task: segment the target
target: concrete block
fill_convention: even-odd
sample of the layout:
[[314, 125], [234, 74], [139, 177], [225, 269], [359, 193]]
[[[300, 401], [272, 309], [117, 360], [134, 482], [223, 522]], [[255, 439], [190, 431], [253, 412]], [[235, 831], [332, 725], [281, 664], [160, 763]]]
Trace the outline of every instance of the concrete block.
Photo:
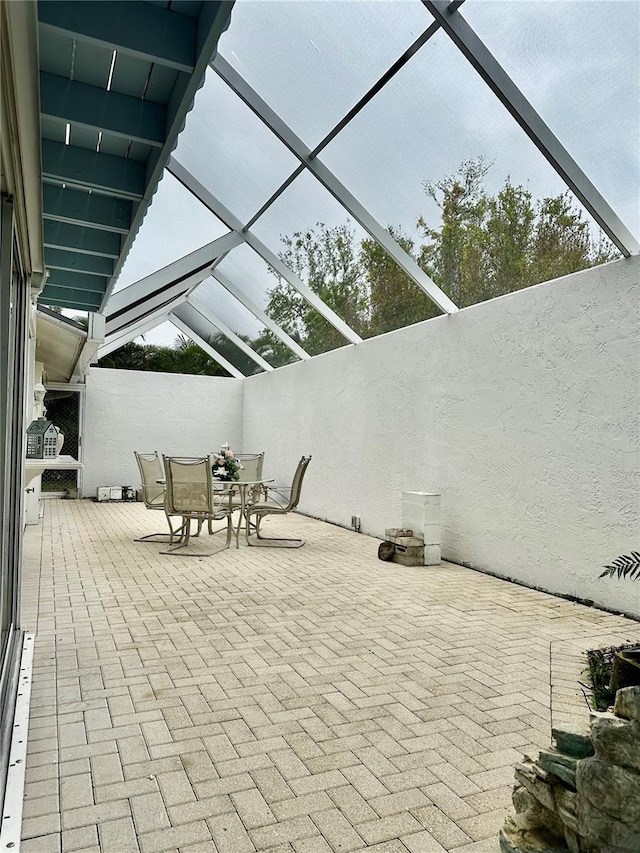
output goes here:
[[424, 547], [424, 565], [439, 565], [441, 562], [441, 548], [440, 544], [426, 544]]
[[422, 536], [426, 544], [441, 544], [441, 527], [442, 523], [441, 512], [441, 495], [422, 492], [402, 492], [402, 526], [413, 530], [415, 536]]

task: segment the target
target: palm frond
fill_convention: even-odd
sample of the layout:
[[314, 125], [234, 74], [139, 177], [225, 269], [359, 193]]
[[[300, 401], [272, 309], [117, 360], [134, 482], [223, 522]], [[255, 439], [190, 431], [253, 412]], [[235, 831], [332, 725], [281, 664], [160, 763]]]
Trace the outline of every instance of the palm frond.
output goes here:
[[628, 578], [631, 580], [640, 580], [640, 552], [631, 550], [630, 555], [622, 555], [613, 560], [611, 564], [604, 567], [604, 571], [599, 576], [600, 578], [617, 576], [618, 579], [623, 578]]

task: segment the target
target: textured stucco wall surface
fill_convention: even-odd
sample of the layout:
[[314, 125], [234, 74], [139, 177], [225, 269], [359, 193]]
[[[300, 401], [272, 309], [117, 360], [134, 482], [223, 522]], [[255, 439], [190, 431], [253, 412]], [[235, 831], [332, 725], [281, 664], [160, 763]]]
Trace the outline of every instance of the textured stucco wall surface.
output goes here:
[[139, 485], [140, 479], [133, 451], [157, 451], [170, 455], [199, 455], [213, 452], [225, 441], [238, 448], [241, 436], [242, 389], [243, 380], [225, 378], [93, 368], [87, 378], [85, 419], [84, 478], [83, 492], [87, 496], [94, 496], [97, 485]]
[[383, 537], [385, 527], [400, 525], [402, 490], [423, 490], [442, 493], [443, 557], [555, 592], [592, 600], [603, 606], [640, 616], [640, 583], [597, 579], [602, 565], [638, 546], [640, 477], [639, 472], [640, 350], [638, 346], [638, 290], [640, 258], [636, 257], [575, 274], [266, 374], [244, 380], [243, 447], [266, 450], [265, 473], [286, 481], [302, 453], [312, 453], [300, 510], [348, 526], [352, 515], [361, 515], [363, 532]]

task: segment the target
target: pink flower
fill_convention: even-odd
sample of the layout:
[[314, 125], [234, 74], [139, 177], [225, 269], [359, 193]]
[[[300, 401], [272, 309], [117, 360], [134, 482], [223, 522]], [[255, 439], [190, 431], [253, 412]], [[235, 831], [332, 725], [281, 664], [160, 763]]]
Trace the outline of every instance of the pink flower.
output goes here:
[[225, 452], [225, 456], [228, 458], [233, 458], [234, 456], [234, 454], [232, 450], [231, 449], [227, 449]]

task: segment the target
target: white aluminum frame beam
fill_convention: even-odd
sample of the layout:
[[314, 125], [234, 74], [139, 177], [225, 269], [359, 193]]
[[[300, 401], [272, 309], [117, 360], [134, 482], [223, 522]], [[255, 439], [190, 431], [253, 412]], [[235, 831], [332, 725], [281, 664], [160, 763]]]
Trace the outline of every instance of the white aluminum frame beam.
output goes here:
[[168, 320], [169, 313], [176, 307], [186, 301], [186, 294], [181, 294], [169, 303], [144, 316], [107, 336], [104, 343], [98, 350], [99, 359], [148, 331]]
[[209, 323], [217, 330], [224, 335], [251, 359], [264, 370], [270, 373], [274, 368], [270, 364], [235, 333], [200, 301], [192, 295], [187, 299], [185, 304], [189, 305], [195, 310]]
[[213, 268], [212, 273], [214, 278], [276, 336], [302, 360], [307, 360], [312, 357], [273, 320], [255, 304], [221, 272]]
[[143, 321], [128, 328], [120, 334], [106, 338], [104, 343], [99, 348], [97, 354], [97, 361], [149, 331], [167, 320], [168, 314], [166, 316], [154, 317], [145, 322]]
[[252, 248], [317, 311], [350, 343], [360, 343], [363, 339], [331, 309], [265, 245], [249, 230], [245, 230], [240, 220], [233, 214], [202, 184], [181, 164], [172, 155], [166, 168], [178, 180], [197, 198], [232, 230], [242, 237], [247, 244]]
[[107, 304], [105, 312], [108, 318], [127, 307], [151, 296], [199, 270], [205, 270], [204, 278], [208, 277], [211, 264], [220, 256], [226, 253], [243, 242], [242, 238], [232, 231], [186, 255], [140, 280], [112, 294]]
[[90, 366], [96, 359], [99, 348], [104, 343], [105, 337], [105, 319], [102, 314], [91, 312], [88, 316], [88, 322], [87, 337], [85, 341], [81, 352], [77, 360], [70, 380], [70, 384], [75, 384], [81, 381], [88, 371]]
[[134, 304], [131, 308], [114, 317], [107, 319], [106, 328], [107, 336], [125, 330], [130, 324], [142, 321], [154, 310], [166, 308], [171, 311], [171, 304], [182, 297], [182, 302], [196, 285], [209, 275], [208, 271], [199, 271], [182, 280], [177, 284], [142, 301]]
[[195, 343], [221, 366], [234, 377], [242, 379], [247, 377], [233, 365], [213, 347], [207, 341], [202, 338], [186, 323], [171, 312], [168, 319], [190, 339]]
[[[459, 308], [454, 303], [421, 268], [409, 253], [405, 252], [389, 233], [365, 208], [336, 177], [312, 152], [227, 61], [218, 53], [210, 63], [211, 67], [222, 79], [294, 155], [306, 169], [314, 175], [318, 180], [344, 208], [387, 253], [403, 271], [445, 314], [455, 313]], [[251, 225], [268, 209], [266, 204], [251, 221]], [[274, 200], [280, 194], [277, 190], [270, 201]], [[285, 183], [290, 183], [292, 175]]]
[[462, 15], [449, 0], [422, 0], [424, 5], [531, 140], [616, 246], [627, 257], [640, 252], [640, 244], [542, 119]]

